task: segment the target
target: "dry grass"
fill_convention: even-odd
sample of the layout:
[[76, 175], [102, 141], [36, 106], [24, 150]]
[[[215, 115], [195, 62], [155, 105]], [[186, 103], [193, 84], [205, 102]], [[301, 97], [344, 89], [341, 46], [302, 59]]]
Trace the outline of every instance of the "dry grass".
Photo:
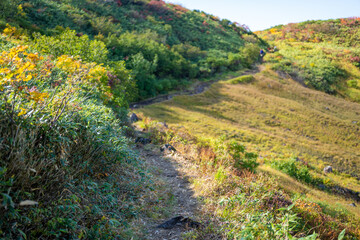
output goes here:
[[277, 180], [281, 186], [283, 188], [287, 191], [295, 194], [299, 194], [304, 197], [312, 201], [317, 202], [327, 203], [331, 206], [335, 206], [338, 208], [347, 210], [347, 211], [352, 214], [348, 216], [351, 218], [355, 218], [360, 219], [360, 209], [349, 205], [354, 201], [346, 200], [341, 197], [332, 195], [328, 193], [312, 188], [309, 186], [301, 183], [297, 181], [291, 177], [285, 174], [266, 165], [259, 166], [259, 172], [264, 172], [276, 177]]
[[[223, 235], [224, 239], [232, 239], [236, 236], [246, 236], [246, 231], [263, 236], [270, 233], [263, 229], [259, 232], [258, 227], [263, 224], [269, 224], [270, 219], [263, 219], [259, 226], [253, 224], [257, 215], [263, 217], [268, 214], [277, 214], [280, 208], [288, 207], [292, 202], [296, 205], [293, 210], [301, 219], [296, 231], [291, 234], [297, 237], [310, 234], [315, 230], [319, 235], [320, 239], [337, 239], [340, 232], [345, 228], [350, 236], [359, 236], [358, 219], [357, 214], [349, 214], [348, 210], [341, 206], [336, 201], [347, 204], [343, 199], [334, 197], [328, 194], [322, 196], [320, 191], [316, 191], [305, 185], [299, 183], [282, 173], [263, 165], [259, 168], [259, 172], [255, 173], [244, 170], [238, 171], [231, 167], [227, 167], [215, 160], [220, 158], [218, 151], [210, 147], [213, 143], [195, 138], [183, 128], [167, 128], [145, 117], [140, 125], [147, 129], [155, 142], [171, 143], [181, 155], [175, 154], [176, 161], [180, 163], [181, 170], [190, 180], [195, 196], [203, 200], [202, 209], [202, 214], [211, 220], [211, 225], [200, 231], [193, 231], [186, 234], [185, 239], [213, 239], [208, 237]], [[280, 188], [289, 193], [298, 193], [307, 192], [306, 196], [296, 196], [291, 197]], [[232, 204], [225, 206], [221, 203], [235, 200], [242, 204]], [[337, 204], [337, 210], [327, 204]], [[286, 222], [283, 218], [278, 224], [283, 224]], [[268, 177], [269, 174], [276, 177]], [[330, 199], [329, 203], [324, 202]], [[218, 163], [213, 165], [214, 161]], [[245, 225], [247, 230], [244, 230]]]
[[[360, 143], [360, 104], [347, 101], [338, 97], [331, 96], [321, 92], [305, 88], [291, 79], [281, 78], [275, 73], [269, 70], [265, 70], [255, 75], [254, 83], [232, 85], [225, 82], [216, 83], [207, 91], [199, 95], [191, 96], [179, 96], [170, 101], [145, 107], [137, 111], [148, 117], [161, 121], [165, 121], [171, 126], [184, 128], [199, 138], [214, 139], [224, 136], [228, 139], [234, 139], [245, 144], [248, 150], [259, 153], [259, 161], [287, 159], [296, 156], [315, 167], [313, 174], [324, 177], [321, 169], [327, 165], [332, 165], [336, 173], [325, 176], [337, 184], [360, 192], [360, 184], [358, 180], [350, 175], [357, 176], [360, 165], [359, 157]], [[341, 207], [359, 216], [359, 212], [348, 206], [350, 202], [323, 192], [314, 190], [302, 184], [290, 184], [286, 181], [281, 181], [284, 188], [296, 192], [309, 191], [308, 197], [317, 201], [327, 202], [333, 207]], [[279, 175], [273, 170], [268, 172], [274, 175]]]
[[359, 142], [360, 134], [359, 130], [360, 126], [354, 122], [360, 118], [360, 105], [316, 91], [305, 88], [287, 79], [278, 80], [266, 75], [268, 72], [256, 75], [257, 83], [249, 85], [229, 85], [222, 83], [214, 84], [210, 90], [202, 94], [194, 96], [184, 96], [176, 97], [171, 101], [146, 107], [140, 110], [147, 116], [166, 122], [171, 125], [181, 125], [197, 136], [210, 137], [218, 137], [222, 135], [244, 142], [252, 149], [259, 149], [262, 156], [267, 157], [286, 158], [293, 155], [301, 156], [305, 161], [317, 164], [320, 168], [326, 164], [332, 164], [338, 170], [350, 173], [356, 173], [360, 166], [358, 159], [360, 147]]

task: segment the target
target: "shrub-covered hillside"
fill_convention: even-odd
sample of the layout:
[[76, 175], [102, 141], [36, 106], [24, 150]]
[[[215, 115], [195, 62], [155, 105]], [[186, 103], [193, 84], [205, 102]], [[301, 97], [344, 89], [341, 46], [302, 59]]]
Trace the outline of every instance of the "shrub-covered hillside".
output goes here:
[[299, 23], [292, 23], [285, 25], [280, 25], [272, 28], [263, 32], [269, 34], [266, 36], [264, 36], [264, 40], [283, 40], [287, 39], [290, 41], [313, 42], [318, 43], [324, 42], [331, 43], [339, 45], [346, 47], [355, 47], [360, 45], [358, 39], [360, 36], [360, 18], [356, 17], [352, 17], [352, 18], [324, 20], [317, 20], [307, 21]]
[[[109, 75], [115, 78], [118, 70], [112, 70], [96, 63], [86, 62], [68, 55], [55, 57], [39, 53], [24, 36], [16, 36], [16, 28], [6, 28], [0, 36], [0, 239], [103, 239], [126, 238], [131, 231], [128, 226], [134, 216], [139, 213], [141, 205], [137, 200], [146, 188], [147, 178], [135, 152], [130, 147], [130, 140], [124, 135], [127, 131], [126, 122], [118, 118], [125, 115], [121, 108], [111, 107], [114, 100], [121, 94], [113, 93], [106, 81]], [[126, 70], [122, 70], [122, 78], [124, 82], [130, 75]]]
[[[207, 77], [219, 72], [230, 70], [237, 70], [252, 65], [258, 58], [259, 46], [265, 44], [245, 26], [198, 11], [191, 11], [181, 6], [154, 0], [76, 0], [65, 1], [43, 0], [1, 1], [0, 6], [3, 11], [0, 27], [5, 28], [7, 23], [21, 28], [26, 35], [34, 41], [38, 48], [47, 53], [57, 57], [62, 54], [78, 55], [84, 59], [112, 66], [124, 62], [127, 69], [131, 70], [137, 89], [131, 93], [133, 99], [150, 97], [189, 84], [191, 79], [201, 77]], [[77, 44], [85, 51], [78, 51]]]
[[275, 53], [271, 50], [265, 59], [272, 67], [275, 70], [288, 73], [303, 84], [328, 93], [342, 96], [355, 101], [360, 101], [360, 55], [358, 38], [360, 33], [360, 22], [359, 18], [342, 19], [322, 21], [311, 21], [295, 24], [291, 24], [279, 26], [258, 33], [265, 40], [269, 41], [272, 45], [277, 47]]

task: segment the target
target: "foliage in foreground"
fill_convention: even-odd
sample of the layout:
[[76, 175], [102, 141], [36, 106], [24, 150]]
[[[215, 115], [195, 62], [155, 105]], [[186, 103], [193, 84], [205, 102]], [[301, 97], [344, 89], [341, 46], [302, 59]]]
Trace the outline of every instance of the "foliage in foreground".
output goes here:
[[106, 67], [93, 63], [87, 63], [73, 57], [63, 55], [56, 58], [47, 57], [34, 52], [27, 45], [19, 45], [19, 41], [8, 36], [14, 32], [9, 28], [0, 38], [0, 114], [0, 238], [5, 239], [33, 239], [37, 238], [58, 239], [105, 239], [124, 238], [132, 235], [128, 227], [130, 220], [139, 213], [141, 206], [137, 199], [146, 186], [147, 179], [135, 154], [129, 147], [129, 143], [124, 133], [126, 126], [117, 118], [125, 114], [122, 110], [108, 107], [106, 103], [114, 102], [117, 96], [108, 84], [109, 72]]

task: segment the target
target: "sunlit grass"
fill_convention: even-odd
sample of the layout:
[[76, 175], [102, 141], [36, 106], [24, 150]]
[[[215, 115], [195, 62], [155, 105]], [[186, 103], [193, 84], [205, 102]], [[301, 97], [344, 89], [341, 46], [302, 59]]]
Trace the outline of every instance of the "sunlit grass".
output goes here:
[[[329, 164], [335, 168], [335, 174], [330, 174], [325, 177], [337, 184], [360, 192], [360, 184], [351, 174], [355, 176], [360, 166], [359, 126], [358, 121], [360, 114], [360, 105], [352, 102], [317, 91], [306, 88], [290, 79], [279, 78], [277, 74], [268, 69], [255, 75], [255, 82], [246, 84], [229, 84], [222, 82], [214, 84], [207, 92], [194, 96], [179, 96], [168, 102], [152, 105], [139, 110], [144, 115], [160, 121], [165, 121], [172, 126], [182, 126], [196, 136], [203, 138], [218, 138], [222, 136], [242, 142], [249, 150], [259, 153], [259, 161], [264, 162], [268, 160], [285, 160], [291, 157], [297, 157], [313, 166], [312, 174], [325, 178], [322, 169]], [[338, 204], [337, 199], [341, 199], [342, 205], [347, 209], [352, 208], [346, 205], [349, 201], [328, 194], [323, 196], [321, 191], [311, 190], [316, 192], [312, 198], [334, 205]]]
[[335, 196], [317, 189], [315, 189], [305, 184], [303, 184], [289, 176], [281, 172], [270, 167], [262, 164], [259, 168], [259, 171], [264, 172], [276, 177], [277, 181], [278, 181], [280, 186], [288, 192], [295, 194], [297, 194], [301, 197], [307, 198], [309, 200], [331, 206], [339, 211], [345, 211], [347, 216], [348, 214], [350, 218], [360, 218], [360, 209], [349, 205], [354, 202], [350, 200], [346, 200], [339, 196]]

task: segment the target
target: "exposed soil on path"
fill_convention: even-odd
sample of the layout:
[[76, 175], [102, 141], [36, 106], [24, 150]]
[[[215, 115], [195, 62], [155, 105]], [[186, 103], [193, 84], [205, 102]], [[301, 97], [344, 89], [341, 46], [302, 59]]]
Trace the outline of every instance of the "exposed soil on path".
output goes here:
[[[130, 109], [135, 109], [143, 107], [149, 105], [166, 101], [170, 100], [174, 97], [176, 96], [187, 95], [195, 95], [200, 94], [207, 90], [212, 84], [217, 82], [221, 80], [227, 80], [225, 79], [217, 79], [211, 81], [195, 83], [191, 88], [177, 92], [163, 95], [156, 96], [156, 97], [130, 104]], [[258, 67], [255, 68], [250, 70], [248, 70], [244, 72], [238, 76], [235, 77], [237, 77], [245, 75], [251, 75], [255, 74], [260, 71]]]
[[176, 156], [170, 154], [166, 155], [160, 152], [160, 148], [151, 144], [144, 147], [142, 146], [138, 147], [142, 158], [150, 168], [151, 166], [154, 177], [162, 181], [167, 189], [168, 193], [172, 195], [174, 199], [174, 204], [171, 208], [170, 218], [158, 220], [148, 219], [146, 221], [147, 229], [146, 239], [168, 240], [182, 239], [181, 235], [187, 231], [192, 230], [181, 225], [180, 225], [170, 229], [164, 229], [156, 227], [160, 224], [174, 217], [181, 216], [197, 221], [200, 221], [198, 214], [199, 208], [199, 204], [193, 192], [190, 188], [188, 178], [181, 171], [182, 166], [175, 160]]

